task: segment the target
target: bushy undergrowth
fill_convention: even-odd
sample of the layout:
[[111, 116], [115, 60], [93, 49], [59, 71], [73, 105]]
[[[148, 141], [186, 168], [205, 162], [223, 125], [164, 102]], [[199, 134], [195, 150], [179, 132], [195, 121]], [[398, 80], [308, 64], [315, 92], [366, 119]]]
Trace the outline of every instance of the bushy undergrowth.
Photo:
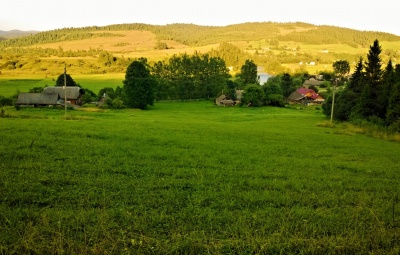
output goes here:
[[[340, 127], [324, 128], [320, 125], [324, 120], [320, 112], [281, 108], [265, 107], [257, 108], [217, 107], [205, 101], [186, 103], [158, 103], [147, 111], [135, 110], [91, 110], [87, 108], [68, 112], [69, 120], [64, 120], [64, 112], [56, 109], [25, 108], [16, 112], [12, 107], [6, 110], [15, 117], [1, 120], [0, 203], [0, 254], [398, 254], [400, 250], [400, 171], [400, 144], [372, 138], [358, 133], [347, 134], [339, 132]], [[39, 118], [24, 118], [20, 116], [36, 116]]]

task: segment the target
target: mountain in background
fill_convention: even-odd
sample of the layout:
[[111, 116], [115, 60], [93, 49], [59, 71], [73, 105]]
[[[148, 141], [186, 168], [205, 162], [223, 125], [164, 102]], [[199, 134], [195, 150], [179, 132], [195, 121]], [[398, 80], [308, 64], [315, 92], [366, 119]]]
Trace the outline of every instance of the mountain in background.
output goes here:
[[26, 36], [33, 35], [38, 33], [41, 31], [37, 31], [31, 30], [30, 31], [14, 30], [6, 31], [0, 30], [0, 37], [4, 38], [5, 39], [11, 39]]
[[17, 35], [21, 37], [25, 35], [35, 35], [29, 38], [17, 39], [11, 40], [2, 46], [29, 46], [33, 45], [85, 39], [96, 37], [122, 37], [123, 33], [117, 34], [114, 32], [123, 31], [148, 31], [155, 35], [157, 40], [173, 40], [188, 46], [201, 46], [219, 43], [237, 41], [248, 41], [267, 40], [290, 41], [309, 44], [345, 44], [355, 47], [364, 47], [369, 45], [373, 40], [378, 39], [381, 41], [400, 41], [400, 36], [384, 32], [364, 31], [325, 25], [320, 26], [298, 22], [293, 23], [261, 22], [253, 22], [224, 26], [205, 26], [190, 24], [153, 25], [137, 23], [129, 24], [120, 24], [104, 26], [94, 26], [78, 28], [65, 28], [42, 32], [32, 31], [24, 31], [14, 30], [0, 33], [9, 37], [12, 35]]
[[[167, 59], [176, 54], [208, 53], [223, 58], [227, 65], [238, 71], [246, 59], [252, 59], [259, 65], [265, 67], [265, 71], [271, 74], [285, 72], [307, 71], [311, 73], [331, 69], [333, 62], [339, 59], [346, 59], [354, 66], [361, 56], [365, 58], [371, 44], [378, 38], [383, 50], [382, 60], [385, 64], [390, 58], [395, 65], [400, 58], [400, 36], [384, 32], [364, 31], [326, 25], [320, 26], [299, 22], [280, 23], [274, 22], [253, 22], [223, 26], [203, 26], [192, 24], [151, 25], [139, 23], [75, 28], [65, 28], [42, 32], [32, 31], [6, 31], [8, 35], [12, 34], [20, 36], [0, 41], [0, 68], [2, 73], [15, 72], [52, 73], [62, 67], [66, 61], [70, 66], [69, 70], [84, 73], [94, 73], [123, 72], [128, 64], [132, 59], [144, 57], [153, 62]], [[0, 37], [5, 35], [0, 33]]]

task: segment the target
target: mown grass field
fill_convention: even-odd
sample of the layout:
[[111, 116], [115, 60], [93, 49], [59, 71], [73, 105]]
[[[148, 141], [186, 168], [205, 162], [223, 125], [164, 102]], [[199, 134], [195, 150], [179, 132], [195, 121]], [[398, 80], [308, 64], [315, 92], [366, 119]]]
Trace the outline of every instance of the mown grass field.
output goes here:
[[[60, 75], [64, 72], [61, 69], [59, 75], [51, 76], [46, 76], [46, 77], [38, 75], [20, 76], [0, 76], [0, 95], [7, 97], [17, 94], [19, 92], [27, 92], [31, 89], [35, 87], [54, 86], [58, 77]], [[123, 87], [123, 81], [125, 78], [125, 74], [121, 73], [112, 73], [110, 74], [93, 74], [89, 75], [77, 74], [71, 74], [71, 75], [75, 82], [79, 84], [84, 88], [89, 89], [94, 92], [98, 93], [100, 89], [107, 87], [111, 87], [115, 89], [118, 86]]]
[[400, 144], [345, 131], [340, 128], [321, 127], [325, 119], [320, 110], [312, 109], [307, 110], [265, 107], [261, 108], [220, 108], [207, 101], [186, 103], [170, 102], [157, 103], [148, 110], [99, 110], [92, 108], [69, 111], [65, 120], [64, 110], [44, 108], [27, 108], [17, 111], [13, 108], [5, 108], [0, 123], [1, 142], [0, 147], [0, 254], [400, 254]]

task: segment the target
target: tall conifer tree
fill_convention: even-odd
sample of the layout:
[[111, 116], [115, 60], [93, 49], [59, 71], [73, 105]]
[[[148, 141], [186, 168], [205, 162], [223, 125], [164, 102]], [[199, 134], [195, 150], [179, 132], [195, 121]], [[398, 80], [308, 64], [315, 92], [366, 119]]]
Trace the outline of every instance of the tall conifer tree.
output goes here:
[[363, 62], [363, 60], [361, 56], [357, 65], [354, 73], [352, 74], [350, 84], [349, 82], [348, 89], [350, 90], [357, 94], [361, 94], [365, 78], [365, 74], [363, 71], [364, 67]]
[[367, 100], [368, 102], [361, 103], [366, 107], [370, 107], [370, 109], [362, 109], [364, 117], [368, 117], [374, 115], [379, 116], [379, 108], [380, 108], [378, 100], [377, 100], [383, 92], [382, 85], [382, 72], [381, 67], [382, 67], [380, 55], [381, 51], [381, 47], [378, 40], [375, 40], [372, 46], [370, 46], [370, 50], [367, 56], [367, 61], [365, 65], [366, 83], [363, 89], [369, 90], [362, 93], [364, 97], [360, 100]]
[[396, 76], [394, 68], [391, 59], [390, 59], [383, 73], [382, 78], [382, 87], [377, 99], [378, 100], [378, 104], [379, 116], [383, 119], [386, 117], [388, 105], [389, 105], [389, 101], [392, 90], [393, 85], [396, 83]]

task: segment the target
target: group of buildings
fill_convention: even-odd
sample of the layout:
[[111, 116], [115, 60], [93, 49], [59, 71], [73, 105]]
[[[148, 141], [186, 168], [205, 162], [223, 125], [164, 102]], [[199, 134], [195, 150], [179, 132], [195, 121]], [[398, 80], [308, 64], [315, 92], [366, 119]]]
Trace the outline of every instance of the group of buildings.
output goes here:
[[[316, 105], [322, 104], [326, 100], [322, 96], [318, 94], [315, 90], [309, 87], [319, 87], [324, 82], [311, 77], [310, 79], [304, 82], [302, 87], [291, 93], [287, 99], [288, 104]], [[227, 96], [223, 94], [218, 97], [215, 101], [216, 104], [222, 106], [233, 106], [239, 103], [243, 93], [243, 90], [237, 90], [236, 92], [237, 96], [237, 100], [230, 100]]]
[[[69, 86], [65, 87], [61, 86], [50, 86], [45, 88], [41, 93], [20, 93], [17, 100], [16, 104], [22, 106], [51, 106], [64, 105], [66, 103], [74, 107], [82, 105], [84, 91], [82, 88], [75, 86]], [[288, 103], [295, 104], [311, 105], [316, 104], [321, 104], [325, 101], [323, 97], [309, 87], [312, 86], [317, 87], [321, 85], [322, 81], [312, 78], [305, 81], [302, 87], [293, 92], [287, 99]], [[240, 102], [244, 90], [236, 90], [237, 97], [236, 100], [231, 100], [225, 95], [220, 95], [215, 101], [216, 104], [222, 106], [233, 106]]]

